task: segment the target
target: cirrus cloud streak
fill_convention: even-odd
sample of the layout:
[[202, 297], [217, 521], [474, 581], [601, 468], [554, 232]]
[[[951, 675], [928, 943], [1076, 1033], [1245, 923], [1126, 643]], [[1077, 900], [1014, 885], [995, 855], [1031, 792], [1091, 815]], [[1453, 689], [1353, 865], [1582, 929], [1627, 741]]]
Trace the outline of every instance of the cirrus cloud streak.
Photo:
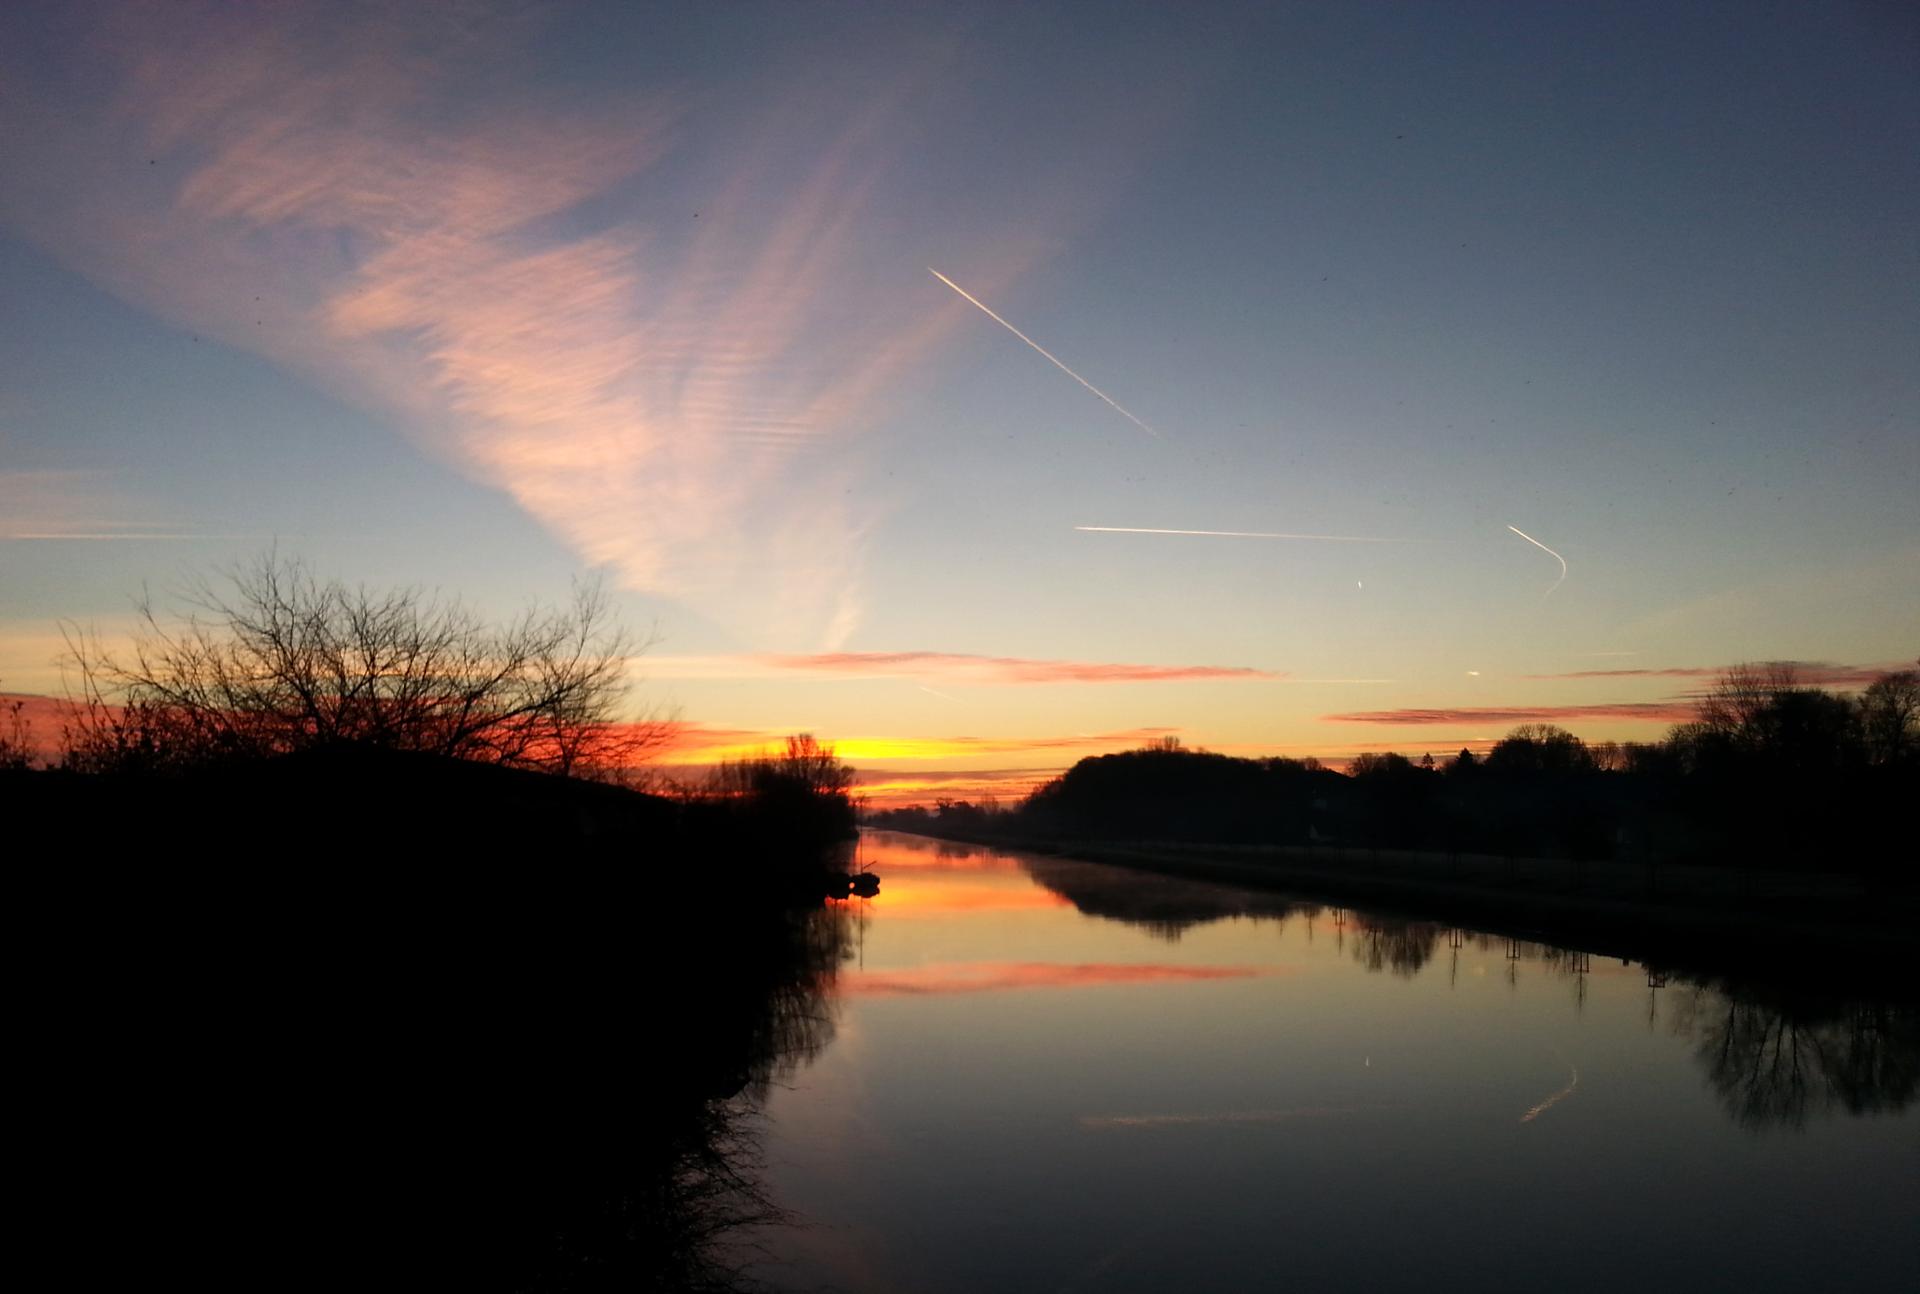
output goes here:
[[1679, 699], [1666, 701], [1534, 706], [1406, 708], [1321, 715], [1322, 721], [1403, 726], [1491, 723], [1555, 722], [1574, 720], [1631, 720], [1668, 723], [1688, 722], [1697, 716], [1697, 704], [1690, 700]]
[[[262, 6], [104, 4], [41, 56], [0, 50], [0, 166], [19, 181], [0, 187], [0, 223], [108, 289], [174, 323], [265, 358], [397, 423], [459, 473], [504, 492], [586, 562], [609, 567], [625, 588], [675, 597], [776, 647], [841, 646], [861, 620], [864, 547], [876, 507], [862, 492], [860, 444], [886, 391], [966, 320], [902, 285], [925, 277], [887, 259], [879, 187], [908, 145], [918, 65], [875, 48], [869, 75], [830, 85], [792, 71], [710, 86], [608, 80], [563, 96], [513, 71], [546, 22], [538, 8]], [[1038, 227], [971, 269], [989, 289], [1020, 273], [1045, 244]], [[7, 526], [17, 533], [117, 534], [123, 526]], [[962, 230], [922, 231], [963, 246]]]
[[[969, 735], [938, 737], [902, 737], [819, 734], [843, 759], [870, 761], [907, 760], [1004, 755], [1035, 751], [1101, 750], [1136, 744], [1179, 733], [1177, 728], [1141, 727], [1111, 731], [1062, 735], [988, 737]], [[697, 764], [777, 753], [788, 735], [801, 729], [777, 730], [712, 727], [685, 721], [666, 724], [661, 749], [666, 756]]]
[[1379, 685], [1395, 681], [1384, 677], [1302, 677], [1286, 672], [1247, 666], [1159, 664], [1050, 659], [929, 651], [872, 651], [801, 654], [652, 655], [634, 663], [650, 679], [695, 680], [741, 680], [781, 678], [795, 674], [836, 675], [845, 678], [904, 678], [923, 683], [928, 680], [954, 684], [1156, 683], [1161, 682], [1277, 682], [1290, 684]]
[[1024, 684], [1075, 683], [1114, 683], [1270, 680], [1283, 677], [1275, 672], [1240, 666], [1163, 665], [1035, 659], [921, 651], [900, 652], [842, 652], [761, 658], [770, 666], [782, 671], [878, 676], [934, 677], [953, 682]]
[[[1809, 686], [1852, 687], [1868, 685], [1883, 674], [1911, 666], [1900, 663], [1881, 665], [1851, 665], [1814, 661], [1781, 660], [1743, 663], [1765, 670], [1778, 668], [1790, 670], [1798, 683]], [[1724, 665], [1708, 667], [1683, 667], [1588, 670], [1549, 674], [1534, 674], [1521, 677], [1534, 680], [1648, 678], [1715, 679], [1740, 666]]]

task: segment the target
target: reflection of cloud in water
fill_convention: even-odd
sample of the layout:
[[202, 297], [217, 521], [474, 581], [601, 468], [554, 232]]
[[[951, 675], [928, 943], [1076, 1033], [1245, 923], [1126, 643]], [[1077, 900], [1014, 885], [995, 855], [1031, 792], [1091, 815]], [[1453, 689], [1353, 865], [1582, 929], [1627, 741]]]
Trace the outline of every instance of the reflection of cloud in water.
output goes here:
[[841, 991], [852, 996], [928, 995], [990, 992], [1045, 988], [1072, 988], [1119, 984], [1237, 979], [1274, 974], [1276, 968], [1135, 963], [1070, 963], [983, 961], [936, 964], [842, 977]]
[[1083, 1127], [1099, 1130], [1228, 1125], [1260, 1125], [1355, 1114], [1359, 1107], [1345, 1106], [1316, 1106], [1276, 1110], [1252, 1110], [1211, 1113], [1176, 1113], [1094, 1116], [1084, 1116], [1078, 1121]]
[[902, 833], [869, 830], [864, 834], [862, 851], [865, 862], [877, 871], [885, 868], [923, 870], [948, 870], [982, 872], [1018, 871], [1021, 863], [1012, 855], [999, 849]]

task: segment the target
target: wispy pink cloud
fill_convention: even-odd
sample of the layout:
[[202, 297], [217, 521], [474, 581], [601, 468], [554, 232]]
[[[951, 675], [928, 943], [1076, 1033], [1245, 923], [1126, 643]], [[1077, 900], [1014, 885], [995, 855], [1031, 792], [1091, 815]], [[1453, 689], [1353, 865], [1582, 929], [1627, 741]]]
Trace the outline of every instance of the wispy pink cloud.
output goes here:
[[145, 532], [134, 530], [125, 531], [81, 532], [68, 531], [36, 532], [29, 531], [11, 532], [0, 531], [0, 540], [48, 542], [80, 541], [93, 542], [144, 542], [189, 541], [215, 537], [183, 532]]
[[668, 758], [684, 758], [710, 752], [730, 753], [745, 748], [774, 747], [780, 744], [787, 734], [765, 729], [754, 729], [709, 725], [691, 721], [675, 720], [666, 725], [663, 752]]
[[[1657, 701], [1522, 706], [1409, 708], [1339, 713], [1321, 716], [1323, 721], [1406, 726], [1489, 723], [1500, 724], [1602, 720], [1684, 723], [1697, 718], [1700, 702], [1712, 689], [1704, 686]], [[1787, 660], [1760, 663], [1790, 668], [1799, 682], [1809, 686], [1850, 688], [1866, 686], [1890, 670], [1901, 668], [1899, 664], [1873, 666]], [[1713, 680], [1724, 674], [1731, 666], [1704, 666], [1591, 670], [1522, 676], [1531, 680], [1628, 679], [1638, 678]]]
[[1523, 675], [1519, 677], [1535, 680], [1640, 677], [1682, 678], [1713, 677], [1721, 673], [1721, 667], [1686, 667], [1682, 668], [1659, 668], [1573, 671], [1567, 672]]
[[955, 994], [1164, 982], [1195, 982], [1245, 978], [1276, 973], [1277, 967], [1206, 966], [1154, 963], [1066, 963], [993, 961], [936, 964], [848, 976], [840, 982], [847, 993], [863, 996], [889, 996]]
[[778, 670], [863, 676], [899, 676], [940, 679], [955, 682], [1022, 684], [1073, 683], [1115, 683], [1268, 680], [1283, 677], [1275, 672], [1238, 666], [1132, 664], [1088, 661], [1036, 659], [922, 651], [899, 652], [847, 652], [761, 657], [765, 662]]
[[[874, 77], [759, 79], [725, 112], [700, 111], [715, 88], [581, 90], [559, 108], [550, 89], [504, 77], [539, 10], [400, 6], [336, 17], [329, 6], [123, 5], [102, 9], [73, 68], [42, 69], [0, 59], [0, 165], [20, 180], [0, 191], [0, 221], [116, 293], [196, 332], [254, 352], [403, 423], [435, 456], [507, 494], [588, 562], [609, 566], [626, 587], [678, 597], [758, 640], [785, 647], [840, 646], [860, 623], [864, 542], [873, 519], [857, 447], [891, 385], [970, 319], [914, 262], [874, 255], [891, 218], [875, 189], [910, 141], [900, 125], [923, 61], [873, 59]], [[1073, 206], [1035, 193], [1028, 230], [962, 260], [985, 292], [998, 289], [1044, 251], [1047, 225]], [[963, 252], [971, 235], [958, 228], [923, 231]]]
[[[926, 740], [924, 745], [932, 749], [931, 753], [979, 754], [1017, 754], [1024, 751], [1074, 749], [1143, 743], [1158, 738], [1178, 734], [1180, 729], [1167, 727], [1139, 727], [1098, 732], [1022, 737], [1018, 736], [1002, 737], [952, 736]], [[903, 754], [919, 748], [917, 743], [902, 741]]]
[[859, 794], [870, 807], [880, 809], [934, 803], [943, 798], [978, 802], [989, 797], [1005, 802], [1018, 801], [1064, 771], [1064, 767], [1023, 770], [988, 770], [978, 773], [939, 770], [926, 773], [876, 768], [861, 768], [856, 776]]
[[1028, 782], [1053, 776], [1061, 770], [1057, 767], [972, 770], [923, 770], [905, 771], [871, 767], [857, 770], [856, 783], [892, 782], [897, 779], [909, 779], [932, 786], [947, 783], [975, 784], [990, 786], [996, 783]]
[[1697, 717], [1697, 704], [1687, 700], [1542, 706], [1407, 708], [1321, 715], [1322, 721], [1407, 726], [1486, 723], [1513, 724], [1528, 722], [1556, 722], [1585, 719], [1632, 720], [1669, 723], [1685, 722]]
[[980, 684], [1113, 683], [1211, 681], [1261, 681], [1300, 685], [1381, 685], [1395, 681], [1384, 677], [1310, 677], [1246, 666], [1169, 665], [1027, 658], [927, 651], [839, 652], [792, 655], [761, 653], [711, 655], [652, 654], [636, 664], [651, 679], [702, 680], [772, 679], [797, 673], [830, 674], [846, 678], [905, 678], [923, 684], [923, 689], [948, 700], [960, 700], [924, 687], [924, 680], [932, 679], [954, 685]]
[[108, 472], [88, 470], [0, 470], [0, 541], [160, 541], [202, 538], [184, 528], [167, 524], [148, 506], [122, 489]]
[[[1865, 686], [1886, 672], [1903, 668], [1902, 664], [1872, 665], [1851, 665], [1812, 661], [1783, 660], [1761, 663], [1763, 667], [1778, 666], [1790, 668], [1799, 681], [1809, 686], [1850, 687]], [[1527, 679], [1544, 680], [1606, 678], [1655, 678], [1716, 679], [1735, 666], [1716, 666], [1586, 670], [1561, 673], [1525, 675]]]

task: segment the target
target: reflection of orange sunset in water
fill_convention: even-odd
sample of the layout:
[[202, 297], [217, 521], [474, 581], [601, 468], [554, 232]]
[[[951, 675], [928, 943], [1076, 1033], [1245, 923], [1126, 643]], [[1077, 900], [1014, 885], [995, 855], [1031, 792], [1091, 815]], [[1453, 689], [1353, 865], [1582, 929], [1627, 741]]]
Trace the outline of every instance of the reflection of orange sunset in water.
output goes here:
[[983, 876], [999, 871], [1017, 871], [1019, 867], [1017, 855], [989, 847], [888, 831], [869, 830], [863, 833], [858, 853], [869, 869], [884, 873], [906, 870], [948, 870]]
[[[1841, 1281], [1847, 1288], [1906, 1289], [1913, 1088], [1900, 1007], [1827, 998], [1785, 945], [1796, 978], [1783, 1015], [1766, 995], [1745, 1001], [1620, 960], [1396, 914], [1057, 857], [868, 831], [856, 853], [882, 876], [882, 892], [847, 923], [855, 947], [833, 980], [838, 1040], [798, 1081], [772, 1095], [768, 1157], [786, 1198], [823, 1220], [797, 1286], [868, 1291], [1257, 1290], [1300, 1270], [1326, 1231], [1341, 1242], [1308, 1284], [1353, 1288], [1355, 1254], [1366, 1254], [1367, 1289], [1435, 1286], [1434, 1252], [1468, 1254], [1476, 1274], [1503, 1272], [1522, 1285], [1544, 1251], [1566, 1272], [1610, 1254], [1645, 1287], [1667, 1289], [1674, 1262], [1698, 1254], [1701, 1288], [1718, 1287], [1730, 1263], [1747, 1259], [1741, 1289], [1818, 1288], [1832, 1261], [1805, 1234], [1841, 1230], [1862, 1246], [1845, 1261], [1895, 1280]], [[1705, 1200], [1747, 1228], [1739, 1244], [1702, 1248], [1689, 1220]], [[1014, 1260], [970, 1267], [988, 1238], [1005, 1235]], [[1728, 1115], [1784, 1131], [1742, 1144]], [[1672, 1174], [1647, 1173], [1649, 1120]], [[1022, 886], [1069, 902], [1027, 907]], [[1625, 1234], [1670, 1246], [1652, 1261]], [[1421, 1230], [1412, 1253], [1394, 1237]]]
[[844, 981], [843, 991], [856, 996], [879, 996], [980, 993], [988, 992], [1238, 979], [1273, 973], [1270, 968], [1200, 966], [1154, 963], [1075, 963], [985, 961], [948, 964], [944, 963], [890, 971], [853, 974]]
[[929, 881], [920, 876], [895, 872], [887, 874], [881, 894], [873, 900], [875, 914], [890, 918], [991, 911], [1045, 910], [1072, 905], [1066, 898], [1044, 891], [1038, 891], [1023, 881], [1016, 887]]
[[881, 876], [881, 891], [871, 902], [873, 915], [890, 919], [939, 917], [988, 912], [1046, 911], [1072, 905], [1064, 896], [1033, 884], [1013, 856], [924, 838], [871, 831], [864, 836], [858, 851], [858, 865]]

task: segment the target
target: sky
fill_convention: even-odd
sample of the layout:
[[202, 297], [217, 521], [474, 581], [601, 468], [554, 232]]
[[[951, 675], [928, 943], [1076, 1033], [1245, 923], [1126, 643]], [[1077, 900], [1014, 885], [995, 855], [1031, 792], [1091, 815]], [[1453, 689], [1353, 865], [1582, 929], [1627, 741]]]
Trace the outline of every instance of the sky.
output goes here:
[[0, 14], [0, 692], [58, 693], [62, 625], [126, 633], [134, 602], [273, 549], [349, 581], [436, 589], [500, 616], [597, 574], [648, 649], [635, 660], [632, 711], [677, 717], [683, 762], [810, 730], [866, 772], [876, 798], [1017, 791], [1080, 757], [1167, 735], [1223, 752], [1341, 758], [1370, 748], [1443, 755], [1529, 722], [1557, 722], [1592, 740], [1658, 739], [1727, 664], [1790, 659], [1839, 688], [1920, 656], [1920, 21], [1899, 4], [451, 4], [447, 6], [24, 3]]

